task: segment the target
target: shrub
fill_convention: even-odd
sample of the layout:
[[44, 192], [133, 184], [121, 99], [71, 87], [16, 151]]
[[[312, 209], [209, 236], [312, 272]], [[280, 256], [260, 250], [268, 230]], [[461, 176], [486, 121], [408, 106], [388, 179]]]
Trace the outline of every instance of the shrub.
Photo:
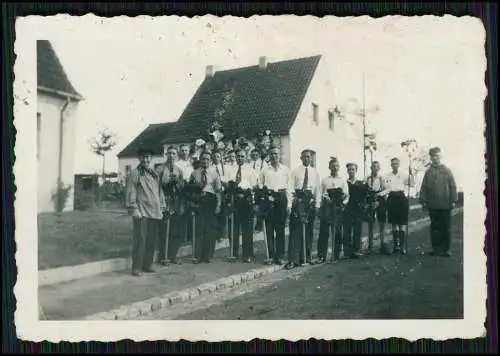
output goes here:
[[66, 205], [72, 185], [70, 184], [66, 185], [62, 182], [60, 180], [57, 184], [56, 190], [54, 194], [52, 196], [54, 203], [55, 210], [57, 213], [61, 213]]

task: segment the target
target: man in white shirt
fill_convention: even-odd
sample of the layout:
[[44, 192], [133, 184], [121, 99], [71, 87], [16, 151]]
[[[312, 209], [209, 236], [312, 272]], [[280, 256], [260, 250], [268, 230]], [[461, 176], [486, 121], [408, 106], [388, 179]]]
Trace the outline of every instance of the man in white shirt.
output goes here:
[[[294, 170], [291, 175], [292, 181], [292, 192], [300, 191], [305, 193], [309, 196], [311, 200], [305, 203], [303, 212], [297, 200], [295, 200], [294, 208], [290, 217], [290, 233], [288, 247], [288, 263], [286, 268], [290, 269], [306, 263], [311, 263], [311, 255], [313, 232], [314, 223], [316, 212], [320, 208], [321, 196], [320, 177], [316, 169], [311, 166], [312, 162], [312, 150], [306, 149], [301, 152], [301, 158], [302, 164]], [[305, 224], [306, 230], [304, 238], [303, 233], [302, 223], [304, 225], [304, 220], [308, 220]], [[304, 239], [306, 246], [303, 246]], [[305, 261], [304, 258], [304, 248], [305, 250]], [[303, 214], [305, 216], [298, 216]]]
[[[180, 235], [183, 236], [185, 241], [191, 238], [192, 234], [192, 227], [190, 222], [190, 218], [187, 214], [187, 201], [184, 192], [181, 192], [180, 197], [179, 224]], [[182, 144], [179, 148], [178, 156], [179, 158], [175, 164], [180, 168], [184, 180], [184, 184], [186, 184], [190, 178], [193, 168], [192, 164], [190, 160], [190, 146], [187, 144]]]
[[[226, 167], [223, 162], [223, 156], [221, 151], [217, 150], [214, 151], [212, 156], [213, 162], [213, 167], [220, 179], [222, 184], [222, 194], [226, 183]], [[216, 237], [217, 241], [221, 241], [222, 239], [227, 237], [227, 229], [225, 208], [226, 208], [224, 200], [222, 202], [221, 212], [217, 215], [216, 219], [217, 219], [215, 231], [217, 235]]]
[[370, 195], [372, 195], [373, 202], [369, 202], [368, 221], [368, 235], [369, 251], [371, 252], [373, 248], [374, 227], [375, 219], [378, 220], [380, 244], [380, 254], [387, 254], [387, 249], [384, 241], [385, 235], [385, 225], [387, 218], [387, 211], [386, 200], [384, 196], [379, 194], [384, 191], [385, 187], [384, 178], [380, 173], [380, 163], [377, 161], [373, 161], [371, 167], [371, 174], [365, 178], [365, 182], [368, 186], [370, 190]]
[[388, 222], [392, 225], [394, 252], [395, 253], [401, 252], [402, 254], [406, 254], [406, 250], [404, 246], [405, 236], [405, 228], [408, 223], [409, 213], [409, 201], [407, 195], [407, 190], [408, 186], [413, 187], [415, 186], [415, 181], [411, 171], [407, 174], [403, 174], [399, 172], [400, 162], [399, 158], [391, 158], [391, 164], [392, 172], [385, 177], [385, 190], [379, 195], [387, 196]]
[[265, 218], [269, 253], [275, 264], [283, 264], [285, 252], [285, 226], [287, 217], [290, 213], [292, 201], [292, 188], [290, 172], [289, 168], [280, 163], [280, 149], [276, 146], [272, 146], [269, 150], [270, 164], [262, 169], [259, 183], [260, 187], [265, 187], [270, 191], [273, 202], [271, 209]]
[[227, 156], [226, 158], [227, 162], [227, 166], [232, 166], [232, 167], [236, 166], [236, 154], [235, 150], [231, 150], [227, 152]]
[[243, 149], [236, 149], [236, 169], [229, 172], [230, 175], [226, 177], [228, 182], [234, 182], [235, 191], [234, 192], [234, 207], [235, 211], [232, 238], [233, 257], [239, 258], [239, 237], [241, 232], [242, 238], [242, 255], [243, 261], [248, 263], [253, 261], [254, 257], [253, 252], [253, 226], [254, 216], [252, 190], [258, 185], [258, 178], [251, 166], [245, 163], [246, 159], [246, 151]]
[[[330, 175], [322, 179], [321, 187], [322, 201], [321, 210], [321, 218], [318, 242], [318, 259], [317, 263], [325, 263], [327, 255], [331, 226], [333, 222], [333, 213], [332, 209], [336, 208], [335, 220], [336, 224], [335, 229], [334, 243], [333, 260], [337, 262], [340, 257], [340, 248], [342, 244], [342, 214], [343, 208], [347, 203], [349, 199], [349, 190], [347, 182], [344, 178], [339, 176], [340, 163], [336, 157], [331, 157], [329, 163]], [[342, 201], [332, 202], [328, 193], [332, 189], [340, 189], [342, 193]], [[336, 206], [331, 206], [334, 202]]]

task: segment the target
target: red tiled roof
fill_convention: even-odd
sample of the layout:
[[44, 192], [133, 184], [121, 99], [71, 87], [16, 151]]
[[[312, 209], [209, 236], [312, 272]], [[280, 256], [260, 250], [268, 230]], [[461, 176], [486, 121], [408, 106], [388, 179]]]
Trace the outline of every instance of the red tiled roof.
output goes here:
[[38, 88], [41, 90], [47, 90], [53, 92], [57, 92], [61, 95], [68, 94], [77, 100], [82, 99], [81, 95], [74, 88], [68, 78], [49, 40], [37, 40], [37, 74]]
[[136, 157], [138, 151], [141, 146], [146, 146], [154, 151], [154, 155], [163, 155], [163, 149], [162, 140], [170, 136], [170, 132], [172, 128], [176, 123], [174, 122], [167, 123], [151, 124], [144, 130], [131, 142], [116, 156], [120, 158], [131, 157]]
[[268, 63], [267, 69], [259, 69], [258, 65], [216, 72], [212, 78], [205, 78], [189, 103], [175, 126], [163, 142], [167, 144], [174, 143], [192, 142], [200, 137], [206, 137], [209, 129], [221, 107], [225, 107], [224, 112], [220, 117], [220, 123], [226, 135], [230, 132], [232, 137], [243, 136], [247, 137], [254, 136], [264, 130], [270, 130], [273, 135], [288, 134], [295, 120], [321, 57], [321, 55], [272, 63]]

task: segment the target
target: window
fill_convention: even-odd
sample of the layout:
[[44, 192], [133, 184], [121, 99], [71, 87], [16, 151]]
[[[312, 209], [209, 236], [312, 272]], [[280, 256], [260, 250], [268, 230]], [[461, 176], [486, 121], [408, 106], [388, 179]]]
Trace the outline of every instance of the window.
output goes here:
[[39, 111], [37, 114], [37, 159], [41, 158], [40, 157], [40, 145], [41, 127], [41, 114]]
[[313, 110], [313, 121], [317, 126], [319, 122], [318, 117], [318, 104], [314, 103], [312, 104]]
[[333, 111], [329, 110], [328, 113], [328, 120], [329, 128], [332, 132], [334, 129], [334, 115]]

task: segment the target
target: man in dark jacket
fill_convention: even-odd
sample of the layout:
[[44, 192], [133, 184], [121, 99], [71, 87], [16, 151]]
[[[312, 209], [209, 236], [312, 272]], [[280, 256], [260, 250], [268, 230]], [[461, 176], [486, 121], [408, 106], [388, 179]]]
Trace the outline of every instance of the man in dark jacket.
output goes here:
[[449, 251], [451, 240], [451, 234], [450, 230], [451, 220], [451, 211], [457, 199], [457, 191], [454, 177], [450, 169], [441, 163], [441, 151], [437, 146], [429, 150], [430, 159], [432, 163], [425, 173], [420, 190], [420, 201], [424, 209], [428, 210], [431, 222], [431, 238], [432, 250], [429, 254], [450, 257]]

